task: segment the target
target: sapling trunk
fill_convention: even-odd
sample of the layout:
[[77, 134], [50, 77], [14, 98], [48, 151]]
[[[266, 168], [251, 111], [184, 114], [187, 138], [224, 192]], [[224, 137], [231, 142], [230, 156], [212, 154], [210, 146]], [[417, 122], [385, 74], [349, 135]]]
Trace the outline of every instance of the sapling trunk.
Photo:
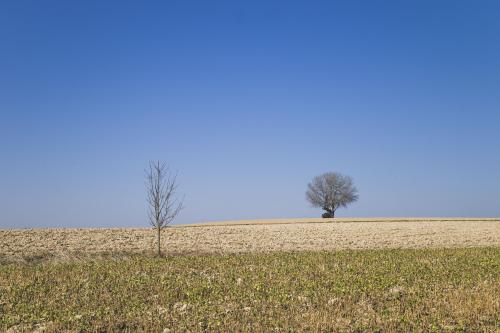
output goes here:
[[158, 257], [161, 257], [161, 229], [159, 226], [157, 229], [157, 253]]

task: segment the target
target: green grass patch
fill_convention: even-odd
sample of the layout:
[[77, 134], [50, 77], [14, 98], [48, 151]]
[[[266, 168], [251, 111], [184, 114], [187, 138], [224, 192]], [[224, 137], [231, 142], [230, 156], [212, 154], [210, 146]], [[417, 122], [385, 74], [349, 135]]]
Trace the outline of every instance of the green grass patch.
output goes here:
[[64, 263], [49, 262], [31, 265], [12, 264], [0, 266], [0, 332], [9, 329], [20, 331], [45, 328], [45, 332], [68, 330], [77, 332], [114, 331], [162, 331], [167, 328], [173, 332], [224, 331], [379, 331], [383, 332], [420, 331], [496, 332], [499, 328], [500, 316], [500, 248], [468, 248], [462, 249], [419, 250], [383, 250], [191, 256], [160, 258], [133, 257], [121, 260], [100, 260]]

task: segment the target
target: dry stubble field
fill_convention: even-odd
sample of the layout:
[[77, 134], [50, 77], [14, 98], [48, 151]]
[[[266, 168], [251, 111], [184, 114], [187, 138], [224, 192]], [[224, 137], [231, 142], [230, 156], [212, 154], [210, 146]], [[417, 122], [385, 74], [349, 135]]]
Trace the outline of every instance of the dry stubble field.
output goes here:
[[[167, 254], [204, 254], [283, 251], [303, 251], [358, 249], [408, 248], [446, 248], [469, 247], [500, 246], [500, 219], [336, 219], [334, 223], [319, 219], [242, 221], [178, 226], [167, 228], [163, 234], [164, 249]], [[0, 230], [0, 262], [24, 262], [44, 260], [60, 260], [82, 258], [103, 255], [120, 255], [149, 253], [155, 249], [155, 233], [149, 228], [108, 228], [104, 229], [20, 229]]]
[[340, 219], [335, 221], [309, 220], [244, 221], [173, 227], [165, 231], [165, 247], [170, 255], [163, 258], [153, 258], [154, 232], [150, 229], [44, 229], [0, 231], [0, 332], [19, 332], [308, 332], [500, 332], [500, 220], [414, 219]]

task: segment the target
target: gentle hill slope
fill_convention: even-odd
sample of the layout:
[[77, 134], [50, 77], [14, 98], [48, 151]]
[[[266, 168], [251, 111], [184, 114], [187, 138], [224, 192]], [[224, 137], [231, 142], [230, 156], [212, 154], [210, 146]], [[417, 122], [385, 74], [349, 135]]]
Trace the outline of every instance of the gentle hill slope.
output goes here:
[[[349, 249], [416, 248], [447, 248], [500, 246], [500, 219], [444, 219], [401, 218], [397, 219], [337, 219], [333, 222], [322, 219], [294, 219], [272, 220], [230, 221], [205, 224], [179, 226], [167, 228], [164, 233], [162, 246], [166, 254], [191, 254], [290, 251], [331, 251]], [[154, 231], [149, 228], [64, 229], [22, 229], [0, 230], [0, 262], [43, 260], [49, 259], [62, 260], [100, 256], [118, 256], [136, 254], [152, 255], [156, 240]]]
[[208, 221], [200, 223], [188, 224], [181, 224], [173, 225], [173, 227], [213, 226], [244, 225], [280, 224], [312, 223], [331, 223], [354, 222], [407, 222], [430, 221], [500, 221], [500, 218], [496, 218], [492, 217], [488, 218], [460, 217], [350, 217], [348, 218], [290, 218], [268, 219], [229, 220], [223, 221]]

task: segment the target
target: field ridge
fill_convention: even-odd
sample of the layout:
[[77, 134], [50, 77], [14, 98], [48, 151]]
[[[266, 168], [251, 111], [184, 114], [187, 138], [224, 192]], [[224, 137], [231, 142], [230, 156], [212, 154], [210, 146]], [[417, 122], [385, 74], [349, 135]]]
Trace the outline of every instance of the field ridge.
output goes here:
[[[194, 227], [180, 226], [167, 228], [163, 233], [162, 241], [165, 254], [173, 255], [223, 253], [310, 251], [332, 251], [348, 249], [435, 248], [447, 248], [500, 246], [500, 219], [437, 219], [385, 220], [373, 219], [367, 220], [339, 219], [332, 223], [326, 222], [317, 223], [302, 219], [293, 219], [302, 222], [283, 223], [283, 220], [253, 220], [254, 223], [243, 222], [236, 224], [207, 224]], [[114, 254], [118, 256], [140, 254], [152, 254], [156, 245], [155, 232], [150, 228], [81, 228], [77, 229], [59, 228], [49, 229], [16, 229], [0, 230], [0, 262], [27, 262], [43, 260], [52, 260], [65, 261], [77, 258], [108, 256]]]

